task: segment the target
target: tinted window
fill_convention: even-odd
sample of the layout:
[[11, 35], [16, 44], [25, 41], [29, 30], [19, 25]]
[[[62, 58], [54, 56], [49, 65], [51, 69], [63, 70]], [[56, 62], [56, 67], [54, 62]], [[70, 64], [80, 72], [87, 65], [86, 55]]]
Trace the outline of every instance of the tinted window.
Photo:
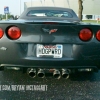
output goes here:
[[27, 16], [32, 17], [40, 17], [38, 16], [45, 17], [65, 17], [69, 18], [73, 17], [71, 13], [67, 11], [63, 11], [53, 10], [32, 10], [28, 12], [27, 15]]

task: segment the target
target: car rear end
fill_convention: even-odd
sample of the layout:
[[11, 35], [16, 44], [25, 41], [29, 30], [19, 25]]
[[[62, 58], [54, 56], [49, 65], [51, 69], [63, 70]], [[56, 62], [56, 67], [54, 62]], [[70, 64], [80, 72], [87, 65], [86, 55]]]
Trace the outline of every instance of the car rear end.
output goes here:
[[70, 73], [71, 73], [77, 70], [84, 71], [90, 71], [99, 69], [99, 64], [100, 66], [99, 59], [100, 52], [99, 54], [100, 45], [99, 40], [100, 42], [100, 30], [99, 25], [96, 25], [81, 23], [79, 19], [73, 10], [67, 8], [53, 7], [31, 7], [27, 9], [23, 12], [23, 13], [19, 18], [18, 20], [0, 22], [0, 63], [1, 69], [5, 67], [9, 68], [16, 69], [16, 70], [21, 69], [28, 73], [31, 77], [35, 77], [37, 75], [42, 78], [45, 77], [45, 73], [52, 73], [54, 77], [59, 79], [61, 76], [65, 78], [68, 78]]
[[[43, 71], [49, 72], [53, 72], [56, 78], [60, 78], [57, 75], [62, 71], [69, 74], [72, 70], [79, 69], [89, 69], [87, 70], [95, 69], [99, 68], [100, 62], [99, 63], [100, 57], [100, 51], [99, 53], [100, 47], [100, 42], [99, 44], [100, 38], [100, 32], [99, 25], [91, 25], [80, 23], [72, 23], [52, 22], [31, 22], [25, 21], [27, 22], [17, 23], [4, 23], [0, 24], [0, 65], [3, 67], [10, 67], [14, 68], [16, 67], [20, 68], [24, 68], [28, 70], [28, 73], [31, 73], [30, 76], [34, 77], [33, 72], [38, 72], [40, 76], [44, 77], [44, 75]], [[37, 71], [39, 69], [40, 73]]]

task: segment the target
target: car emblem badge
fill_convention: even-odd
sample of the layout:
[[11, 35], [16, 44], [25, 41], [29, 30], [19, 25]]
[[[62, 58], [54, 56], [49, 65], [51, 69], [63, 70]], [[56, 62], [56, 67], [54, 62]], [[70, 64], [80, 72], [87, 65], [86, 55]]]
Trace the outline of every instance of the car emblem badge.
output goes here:
[[0, 47], [0, 50], [6, 51], [8, 49], [5, 47]]
[[48, 32], [50, 34], [57, 32], [58, 29], [48, 29], [42, 28], [44, 32]]

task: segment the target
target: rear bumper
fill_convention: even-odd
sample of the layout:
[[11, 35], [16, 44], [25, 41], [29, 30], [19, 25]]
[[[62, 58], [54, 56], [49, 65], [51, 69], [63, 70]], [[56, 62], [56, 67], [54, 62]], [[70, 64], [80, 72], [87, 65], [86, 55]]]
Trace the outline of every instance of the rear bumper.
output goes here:
[[28, 67], [33, 68], [31, 67], [38, 68], [48, 68], [46, 69], [51, 68], [58, 68], [62, 69], [60, 68], [72, 69], [76, 69], [79, 68], [77, 69], [82, 68], [98, 68], [99, 69], [100, 68], [98, 63], [100, 62], [88, 60], [75, 60], [72, 58], [68, 59], [70, 58], [55, 59], [54, 59], [46, 58], [48, 59], [44, 58], [38, 58], [34, 57], [36, 58], [30, 57], [32, 58], [28, 57], [27, 57], [19, 60], [14, 61], [16, 62], [11, 62], [9, 63], [5, 62], [5, 64], [1, 64], [0, 66], [9, 67], [15, 67], [30, 68]]
[[[0, 44], [0, 61], [0, 66], [17, 67], [33, 67], [40, 68], [38, 67], [45, 68], [93, 68], [100, 68], [100, 45], [98, 44], [92, 44], [94, 43], [88, 44], [81, 44], [83, 45], [77, 44], [63, 44], [63, 57], [61, 58], [40, 58], [36, 57], [36, 44], [30, 43], [16, 43], [10, 42], [6, 43], [4, 42]], [[1, 48], [3, 47], [7, 48], [6, 50], [2, 49]]]

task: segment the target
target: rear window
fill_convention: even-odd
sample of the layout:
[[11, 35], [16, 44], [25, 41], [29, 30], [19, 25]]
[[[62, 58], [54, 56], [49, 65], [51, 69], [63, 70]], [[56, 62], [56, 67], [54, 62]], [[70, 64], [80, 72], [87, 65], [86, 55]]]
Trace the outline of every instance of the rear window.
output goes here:
[[31, 17], [65, 17], [69, 18], [73, 17], [71, 13], [67, 11], [65, 11], [59, 10], [61, 11], [57, 10], [32, 10], [28, 12], [26, 16]]

